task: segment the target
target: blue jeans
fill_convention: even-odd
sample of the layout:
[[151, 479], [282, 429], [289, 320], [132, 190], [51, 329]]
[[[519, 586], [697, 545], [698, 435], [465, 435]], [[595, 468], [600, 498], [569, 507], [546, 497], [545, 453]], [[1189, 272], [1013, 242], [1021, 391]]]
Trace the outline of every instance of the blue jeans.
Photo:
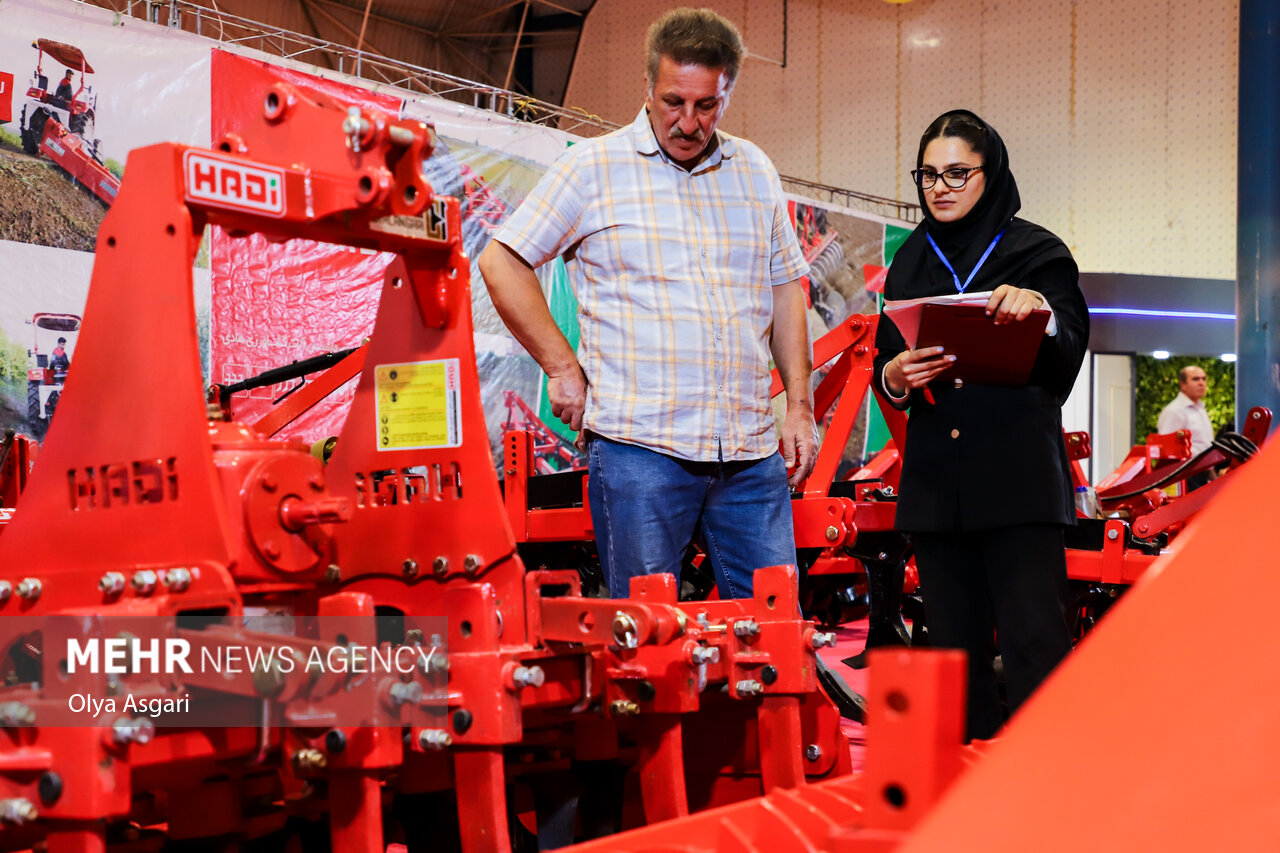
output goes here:
[[700, 533], [714, 571], [721, 599], [751, 597], [755, 568], [796, 563], [791, 504], [784, 461], [779, 453], [760, 460], [737, 462], [692, 462], [596, 436], [590, 441], [588, 496], [604, 578], [614, 598], [628, 597], [631, 576], [671, 572], [679, 583], [683, 556], [695, 533]]

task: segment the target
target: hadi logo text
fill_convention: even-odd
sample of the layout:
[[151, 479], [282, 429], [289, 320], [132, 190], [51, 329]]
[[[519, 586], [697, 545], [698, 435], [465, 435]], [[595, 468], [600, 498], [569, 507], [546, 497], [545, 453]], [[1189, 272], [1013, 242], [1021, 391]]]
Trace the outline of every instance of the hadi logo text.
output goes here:
[[201, 201], [220, 207], [258, 212], [280, 217], [284, 211], [284, 170], [255, 166], [235, 161], [219, 159], [203, 153], [189, 151], [185, 153], [186, 197], [191, 200]]

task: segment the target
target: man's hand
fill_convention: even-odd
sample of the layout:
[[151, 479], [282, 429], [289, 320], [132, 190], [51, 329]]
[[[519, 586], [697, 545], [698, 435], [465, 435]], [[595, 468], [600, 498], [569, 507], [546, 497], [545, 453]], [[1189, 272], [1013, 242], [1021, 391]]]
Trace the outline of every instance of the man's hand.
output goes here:
[[811, 407], [806, 404], [789, 404], [781, 429], [781, 448], [784, 460], [789, 473], [788, 485], [793, 490], [809, 476], [816, 462], [820, 443]]
[[1008, 284], [1003, 284], [996, 288], [989, 299], [986, 308], [987, 315], [993, 317], [997, 325], [1025, 320], [1031, 312], [1044, 306], [1045, 301], [1041, 295], [1033, 291], [1019, 288]]
[[547, 392], [553, 415], [575, 431], [580, 430], [585, 406], [587, 381], [581, 368], [576, 359], [571, 365], [548, 375]]

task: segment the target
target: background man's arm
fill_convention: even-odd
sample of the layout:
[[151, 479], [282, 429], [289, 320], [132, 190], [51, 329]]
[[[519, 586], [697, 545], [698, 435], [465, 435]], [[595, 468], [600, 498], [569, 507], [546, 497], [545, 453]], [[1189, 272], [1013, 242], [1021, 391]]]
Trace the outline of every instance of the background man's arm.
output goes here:
[[807, 325], [806, 305], [801, 281], [794, 280], [773, 288], [774, 311], [771, 350], [786, 393], [786, 412], [781, 429], [782, 453], [790, 473], [787, 481], [793, 490], [809, 475], [816, 461], [818, 445], [810, 386], [812, 370], [812, 360]]
[[478, 265], [498, 314], [519, 343], [526, 349], [548, 376], [547, 391], [553, 414], [575, 431], [580, 429], [586, 396], [586, 379], [573, 349], [554, 321], [534, 270], [518, 255], [505, 245], [493, 239], [479, 258]]

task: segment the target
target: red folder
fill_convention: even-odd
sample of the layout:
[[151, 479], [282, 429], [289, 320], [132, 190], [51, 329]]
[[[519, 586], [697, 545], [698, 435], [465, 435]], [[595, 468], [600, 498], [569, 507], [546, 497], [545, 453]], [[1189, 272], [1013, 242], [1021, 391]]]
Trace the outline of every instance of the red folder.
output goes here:
[[1023, 321], [997, 325], [992, 317], [986, 315], [984, 306], [955, 304], [924, 304], [922, 310], [916, 345], [920, 348], [944, 346], [946, 353], [956, 355], [956, 362], [938, 378], [944, 380], [957, 379], [976, 384], [1007, 386], [1022, 386], [1027, 383], [1051, 314], [1044, 310], [1035, 310]]

